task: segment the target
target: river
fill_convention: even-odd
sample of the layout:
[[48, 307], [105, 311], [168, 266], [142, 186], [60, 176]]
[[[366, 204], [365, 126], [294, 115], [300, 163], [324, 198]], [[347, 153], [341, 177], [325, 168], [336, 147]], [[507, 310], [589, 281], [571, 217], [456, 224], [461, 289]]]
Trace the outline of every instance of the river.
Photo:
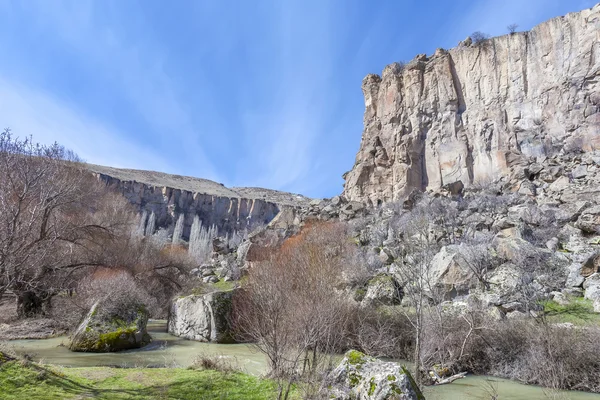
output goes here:
[[[175, 366], [188, 367], [199, 354], [216, 355], [227, 358], [247, 372], [256, 375], [264, 374], [266, 367], [266, 361], [263, 355], [255, 351], [251, 346], [243, 344], [226, 345], [196, 342], [173, 336], [166, 332], [166, 320], [150, 320], [148, 328], [154, 342], [142, 349], [113, 353], [78, 353], [69, 351], [66, 345], [68, 341], [66, 337], [35, 340], [17, 340], [8, 342], [17, 353], [30, 354], [34, 360], [46, 363], [75, 367], [111, 366], [126, 367]], [[551, 393], [540, 387], [521, 384], [513, 381], [479, 376], [469, 376], [451, 384], [426, 388], [425, 393], [427, 400], [449, 400], [490, 399], [489, 393], [490, 387], [494, 388], [502, 400], [534, 400], [541, 399], [600, 400], [600, 395], [580, 392], [568, 391], [557, 393]]]

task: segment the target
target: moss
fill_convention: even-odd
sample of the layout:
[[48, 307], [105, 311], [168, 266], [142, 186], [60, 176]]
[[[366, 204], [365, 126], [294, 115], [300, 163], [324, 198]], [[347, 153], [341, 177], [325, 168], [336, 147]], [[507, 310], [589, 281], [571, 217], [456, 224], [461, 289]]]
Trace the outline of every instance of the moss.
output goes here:
[[368, 395], [371, 396], [373, 395], [376, 389], [375, 379], [373, 376], [370, 380], [369, 385]]
[[351, 372], [349, 375], [349, 383], [351, 388], [358, 386], [362, 378], [361, 375], [355, 372]]
[[386, 284], [388, 283], [393, 284], [394, 280], [392, 276], [385, 274], [381, 274], [372, 278], [368, 283], [368, 285], [382, 284]]
[[395, 375], [388, 375], [387, 378], [388, 381], [396, 381], [396, 379], [397, 379]]
[[395, 394], [402, 395], [403, 393], [401, 389], [397, 384], [393, 383], [391, 383], [390, 387], [393, 393]]
[[594, 312], [593, 302], [591, 300], [583, 298], [569, 298], [567, 304], [560, 304], [552, 300], [541, 301], [540, 304], [543, 308], [545, 317], [547, 317], [551, 322], [562, 323], [567, 322], [579, 325], [594, 325], [600, 323], [600, 314]]
[[365, 288], [360, 288], [356, 290], [353, 297], [355, 301], [360, 302], [363, 300], [367, 292]]
[[359, 366], [365, 363], [365, 358], [368, 357], [364, 354], [356, 350], [350, 350], [345, 355], [348, 360], [349, 365]]
[[[146, 399], [231, 399], [236, 400], [247, 399], [254, 400], [277, 398], [276, 384], [271, 380], [263, 379], [240, 373], [225, 373], [214, 371], [194, 371], [177, 368], [130, 369], [110, 368], [66, 368], [33, 364], [23, 365], [17, 361], [0, 365], [0, 396], [3, 400], [32, 399], [65, 399], [88, 398], [111, 400]], [[299, 395], [294, 387], [291, 399], [300, 399]]]
[[425, 398], [416, 382], [415, 381], [411, 374], [407, 369], [407, 368], [403, 366], [402, 368], [402, 372], [406, 375], [409, 381], [411, 386], [415, 392], [416, 395], [418, 400], [425, 400]]

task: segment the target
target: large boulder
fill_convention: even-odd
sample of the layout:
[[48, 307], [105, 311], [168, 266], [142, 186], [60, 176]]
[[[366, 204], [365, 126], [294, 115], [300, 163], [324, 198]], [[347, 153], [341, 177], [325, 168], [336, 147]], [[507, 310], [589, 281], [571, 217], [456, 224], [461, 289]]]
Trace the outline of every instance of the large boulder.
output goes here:
[[331, 392], [327, 398], [342, 400], [368, 400], [386, 400], [390, 399], [401, 400], [425, 400], [411, 375], [402, 365], [392, 362], [385, 362], [366, 355], [355, 350], [349, 350], [341, 362], [329, 376], [331, 384]]
[[381, 274], [374, 277], [368, 282], [365, 295], [363, 301], [364, 304], [379, 305], [396, 305], [401, 303], [403, 293], [402, 289], [398, 281], [391, 274]]
[[594, 273], [585, 279], [583, 286], [585, 293], [584, 297], [595, 302], [600, 300], [600, 273]]
[[86, 352], [112, 352], [143, 347], [150, 342], [151, 338], [146, 329], [148, 318], [148, 311], [141, 305], [117, 312], [104, 310], [102, 303], [97, 302], [92, 307], [73, 335], [69, 347], [71, 351]]
[[229, 321], [232, 305], [233, 290], [229, 291], [219, 291], [201, 295], [192, 295], [175, 299], [172, 303], [170, 309], [168, 323], [168, 332], [174, 335], [188, 339], [205, 342], [228, 343], [233, 343], [234, 341]]
[[582, 212], [576, 223], [576, 226], [583, 231], [587, 233], [600, 233], [600, 206], [596, 206], [585, 210]]
[[460, 246], [445, 246], [433, 257], [429, 274], [429, 283], [443, 292], [444, 298], [448, 299], [462, 294], [466, 294], [473, 285], [475, 276], [473, 270], [461, 252]]

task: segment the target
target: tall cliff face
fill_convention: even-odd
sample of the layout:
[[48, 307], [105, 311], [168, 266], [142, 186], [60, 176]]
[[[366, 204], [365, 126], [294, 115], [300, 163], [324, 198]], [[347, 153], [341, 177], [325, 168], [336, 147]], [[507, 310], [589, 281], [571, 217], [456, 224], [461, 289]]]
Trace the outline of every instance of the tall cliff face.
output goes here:
[[299, 207], [311, 200], [299, 195], [257, 188], [241, 188], [229, 189], [218, 183], [203, 179], [179, 176], [150, 171], [129, 170], [93, 165], [88, 165], [89, 169], [100, 179], [123, 194], [139, 211], [143, 218], [141, 229], [147, 234], [163, 229], [172, 234], [177, 223], [182, 224], [181, 239], [188, 241], [194, 218], [198, 216], [204, 227], [216, 226], [219, 235], [230, 234], [235, 231], [252, 230], [258, 226], [267, 225], [284, 207]]
[[600, 4], [593, 8], [547, 21], [527, 32], [510, 34], [475, 44], [467, 40], [448, 52], [439, 48], [431, 58], [421, 54], [406, 65], [393, 64], [386, 67], [381, 76], [369, 75], [363, 80], [362, 88], [365, 99], [364, 131], [354, 167], [345, 176], [345, 196], [351, 200], [364, 201], [373, 204], [397, 200], [411, 191], [435, 189], [460, 180], [465, 185], [485, 182], [510, 175], [524, 160], [534, 158], [541, 162], [545, 156], [559, 152], [600, 150]]

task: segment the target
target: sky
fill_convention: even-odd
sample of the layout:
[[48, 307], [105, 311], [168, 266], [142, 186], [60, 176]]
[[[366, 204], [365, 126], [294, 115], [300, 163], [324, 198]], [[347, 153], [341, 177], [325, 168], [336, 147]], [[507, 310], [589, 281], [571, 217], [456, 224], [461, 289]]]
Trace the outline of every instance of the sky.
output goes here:
[[16, 136], [30, 136], [42, 143], [60, 142], [90, 163], [126, 168], [145, 169], [209, 179], [231, 186], [254, 186], [299, 193], [312, 197], [331, 197], [343, 191], [342, 174], [352, 167], [360, 143], [364, 105], [360, 81], [369, 73], [380, 73], [386, 65], [396, 61], [409, 61], [420, 53], [432, 54], [436, 48], [451, 48], [476, 30], [495, 36], [507, 33], [506, 26], [515, 22], [522, 31], [553, 17], [593, 6], [597, 0], [286, 0], [173, 0], [38, 0], [0, 0], [0, 128], [9, 127]]

